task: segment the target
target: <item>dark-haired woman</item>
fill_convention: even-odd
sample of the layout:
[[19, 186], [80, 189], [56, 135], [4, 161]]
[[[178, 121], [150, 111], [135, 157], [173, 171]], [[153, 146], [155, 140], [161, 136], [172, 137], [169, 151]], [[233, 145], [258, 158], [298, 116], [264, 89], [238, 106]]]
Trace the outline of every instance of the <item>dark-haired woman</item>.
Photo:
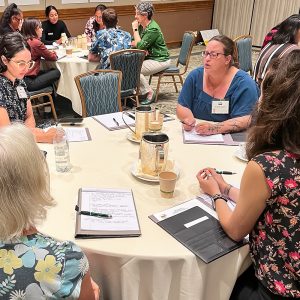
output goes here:
[[34, 68], [34, 63], [31, 59], [30, 47], [21, 34], [17, 32], [9, 33], [0, 38], [0, 127], [9, 125], [13, 122], [21, 122], [31, 129], [35, 137], [37, 142], [52, 143], [56, 132], [56, 128], [51, 128], [46, 132], [35, 127], [35, 121], [29, 96], [26, 85], [23, 79], [28, 70]]
[[255, 65], [253, 78], [259, 85], [264, 77], [268, 69], [270, 62], [275, 58], [281, 58], [289, 53], [294, 50], [300, 49], [298, 44], [300, 41], [300, 14], [296, 14], [291, 16], [285, 20], [278, 26], [277, 31], [274, 35], [271, 42], [264, 47], [261, 51], [257, 61]]
[[90, 17], [91, 18], [87, 21], [84, 32], [86, 34], [88, 42], [94, 42], [96, 39], [96, 33], [100, 30], [104, 29], [106, 27], [105, 26], [102, 19], [102, 12], [107, 8], [105, 5], [101, 4], [96, 7], [94, 12], [94, 16]]
[[31, 56], [32, 59], [35, 63], [32, 69], [28, 70], [24, 78], [28, 90], [31, 91], [39, 90], [54, 84], [60, 77], [60, 72], [58, 69], [44, 70], [40, 70], [40, 66], [41, 58], [51, 61], [57, 61], [57, 56], [55, 52], [47, 49], [45, 45], [40, 40], [43, 31], [41, 23], [38, 19], [34, 18], [28, 18], [24, 20], [21, 32], [29, 45], [30, 46]]
[[[242, 131], [249, 126], [250, 114], [255, 104], [259, 97], [259, 91], [257, 85], [249, 75], [236, 67], [237, 56], [234, 43], [230, 38], [221, 35], [212, 38], [208, 43], [206, 50], [202, 53], [204, 66], [193, 70], [188, 76], [185, 81], [181, 92], [179, 96], [177, 108], [177, 116], [183, 123], [184, 129], [188, 131], [194, 129], [198, 134], [207, 135]], [[217, 122], [218, 123], [201, 122], [197, 124], [195, 118], [204, 120]]]
[[68, 30], [66, 25], [63, 21], [58, 19], [58, 11], [55, 6], [51, 5], [47, 6], [45, 10], [45, 14], [47, 18], [47, 20], [42, 22], [43, 33], [42, 36], [41, 41], [46, 45], [52, 45], [54, 41], [55, 43], [60, 44], [62, 43], [62, 33], [65, 33], [67, 38], [71, 37], [71, 35]]
[[22, 12], [17, 6], [14, 2], [5, 9], [1, 17], [0, 22], [0, 35], [3, 35], [10, 32], [20, 31], [22, 26], [23, 20], [23, 16]]
[[[217, 214], [221, 224], [226, 233], [233, 239], [238, 241], [249, 233], [250, 254], [253, 264], [246, 272], [239, 277], [232, 293], [230, 300], [277, 300], [300, 299], [300, 233], [299, 229], [300, 219], [300, 50], [295, 50], [283, 58], [278, 65], [277, 69], [268, 72], [262, 83], [262, 94], [256, 116], [256, 123], [249, 129], [246, 151], [249, 162], [242, 177], [240, 190], [226, 183], [222, 176], [217, 174], [213, 168], [202, 169], [197, 175], [202, 191], [212, 196]], [[231, 212], [226, 203], [228, 197], [236, 201], [236, 208]]]

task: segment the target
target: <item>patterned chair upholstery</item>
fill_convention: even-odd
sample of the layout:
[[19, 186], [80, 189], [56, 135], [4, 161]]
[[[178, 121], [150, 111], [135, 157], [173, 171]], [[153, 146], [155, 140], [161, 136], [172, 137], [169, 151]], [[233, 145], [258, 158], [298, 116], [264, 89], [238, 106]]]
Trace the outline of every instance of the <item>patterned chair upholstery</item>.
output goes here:
[[124, 99], [124, 104], [126, 107], [126, 102], [127, 98], [129, 98], [136, 102], [137, 107], [139, 104], [139, 98], [140, 76], [141, 69], [145, 56], [145, 51], [136, 49], [129, 49], [125, 50], [117, 51], [111, 53], [109, 57], [112, 70], [118, 70], [122, 72], [121, 95], [121, 99]]
[[249, 35], [243, 35], [233, 39], [236, 44], [238, 54], [239, 68], [245, 71], [246, 72], [250, 72], [250, 76], [251, 75], [253, 74], [252, 59], [252, 37]]
[[82, 106], [82, 116], [84, 117], [97, 115], [110, 113], [115, 112], [122, 111], [120, 94], [121, 88], [122, 73], [120, 71], [108, 70], [95, 70], [76, 76], [74, 79], [80, 95]]
[[[177, 62], [175, 66], [171, 66], [164, 70], [158, 73], [154, 74], [150, 76], [149, 82], [150, 84], [153, 76], [157, 76], [158, 78], [155, 102], [157, 102], [160, 86], [160, 84], [173, 83], [176, 91], [178, 93], [177, 83], [183, 84], [183, 76], [187, 71], [189, 63], [190, 57], [195, 40], [195, 34], [191, 31], [186, 31], [183, 36], [183, 38], [181, 47]], [[167, 77], [173, 81], [162, 81], [162, 77]], [[175, 76], [179, 77], [179, 81], [176, 81]]]

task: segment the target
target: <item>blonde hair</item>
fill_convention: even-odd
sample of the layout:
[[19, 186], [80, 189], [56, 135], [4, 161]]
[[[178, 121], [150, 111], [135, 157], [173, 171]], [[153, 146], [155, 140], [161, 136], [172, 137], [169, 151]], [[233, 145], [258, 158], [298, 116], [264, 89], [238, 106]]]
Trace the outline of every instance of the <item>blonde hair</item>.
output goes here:
[[16, 237], [20, 237], [23, 233], [23, 229], [28, 229], [33, 226], [39, 221], [45, 219], [46, 215], [46, 207], [55, 206], [54, 201], [49, 192], [49, 171], [43, 155], [35, 142], [34, 137], [30, 130], [21, 124], [16, 123], [0, 129], [0, 164], [1, 168], [0, 175], [0, 240], [4, 241]]

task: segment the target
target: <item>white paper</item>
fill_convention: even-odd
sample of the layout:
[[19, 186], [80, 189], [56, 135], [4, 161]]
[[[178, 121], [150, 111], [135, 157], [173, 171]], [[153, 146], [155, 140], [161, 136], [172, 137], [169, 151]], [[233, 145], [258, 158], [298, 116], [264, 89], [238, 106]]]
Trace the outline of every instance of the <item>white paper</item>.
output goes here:
[[4, 5], [4, 0], [0, 0], [0, 6], [4, 6], [5, 4]]
[[87, 131], [88, 130], [87, 128], [75, 127], [64, 127], [65, 133], [66, 131], [67, 138], [69, 142], [77, 142], [88, 141], [89, 139], [89, 137]]
[[[109, 129], [114, 129], [125, 128], [127, 127], [122, 118], [122, 112], [115, 112], [117, 113], [106, 114], [95, 116], [92, 117], [99, 122], [104, 126]], [[134, 126], [135, 124], [135, 120], [124, 113], [123, 116], [126, 123], [130, 126]]]
[[219, 33], [218, 29], [212, 29], [210, 30], [202, 30], [200, 31], [203, 41], [206, 42], [208, 41], [213, 37], [221, 34]]
[[40, 1], [38, 0], [8, 0], [8, 4], [10, 4], [14, 3], [18, 5], [29, 5], [40, 4]]
[[131, 190], [95, 189], [82, 189], [81, 210], [113, 215], [111, 219], [100, 218], [82, 215], [81, 216], [81, 229], [84, 230], [107, 231], [126, 231], [139, 230], [139, 226], [138, 222], [133, 198]]
[[185, 141], [196, 141], [200, 143], [223, 143], [224, 141], [222, 134], [218, 134], [206, 136], [200, 135], [198, 135], [194, 128], [193, 130], [189, 131], [184, 131], [184, 137]]

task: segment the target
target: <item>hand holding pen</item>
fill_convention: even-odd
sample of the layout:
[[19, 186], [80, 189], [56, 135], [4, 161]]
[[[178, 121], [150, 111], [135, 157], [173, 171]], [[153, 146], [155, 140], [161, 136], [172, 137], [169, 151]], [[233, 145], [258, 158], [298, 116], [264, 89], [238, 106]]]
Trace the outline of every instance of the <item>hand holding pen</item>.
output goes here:
[[185, 118], [187, 119], [181, 120], [179, 121], [183, 124], [184, 130], [189, 131], [191, 131], [196, 125], [196, 120], [193, 118]]

